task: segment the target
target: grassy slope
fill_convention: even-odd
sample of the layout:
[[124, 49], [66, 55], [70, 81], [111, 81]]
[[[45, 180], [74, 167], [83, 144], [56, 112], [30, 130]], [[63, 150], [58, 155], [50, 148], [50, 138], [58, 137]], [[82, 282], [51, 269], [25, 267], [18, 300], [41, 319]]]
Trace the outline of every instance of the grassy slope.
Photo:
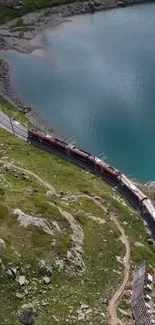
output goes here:
[[[1, 180], [0, 191], [0, 238], [5, 240], [7, 248], [2, 260], [7, 269], [9, 262], [13, 262], [13, 266], [18, 265], [29, 281], [28, 292], [21, 301], [16, 296], [17, 292], [23, 293], [16, 283], [8, 279], [5, 272], [0, 271], [0, 282], [1, 286], [0, 297], [0, 323], [17, 324], [16, 313], [19, 306], [25, 302], [37, 300], [39, 304], [39, 315], [37, 321], [37, 325], [47, 325], [51, 320], [52, 315], [56, 316], [65, 325], [67, 318], [70, 314], [68, 324], [79, 323], [71, 317], [77, 317], [77, 310], [81, 303], [87, 303], [93, 310], [93, 324], [107, 324], [107, 308], [104, 299], [110, 298], [122, 277], [122, 264], [116, 261], [116, 255], [123, 257], [124, 253], [124, 248], [119, 238], [120, 234], [109, 217], [89, 198], [75, 196], [79, 193], [86, 192], [103, 197], [105, 207], [110, 204], [111, 210], [115, 210], [130, 240], [132, 250], [131, 255], [132, 264], [135, 265], [145, 260], [155, 266], [155, 249], [147, 244], [147, 235], [140, 216], [113, 198], [115, 194], [110, 186], [98, 178], [67, 162], [25, 143], [9, 134], [4, 130], [0, 128], [0, 158], [4, 161], [12, 161], [16, 165], [30, 170], [55, 187], [57, 193], [64, 192], [66, 202], [55, 195], [48, 199], [45, 194], [47, 189], [31, 176], [27, 179], [17, 170], [5, 168], [4, 164], [0, 163], [0, 176]], [[52, 277], [51, 285], [48, 290], [42, 282], [42, 277], [38, 268], [38, 258], [49, 260], [52, 265], [56, 257], [64, 257], [71, 244], [70, 240], [72, 231], [69, 223], [61, 214], [57, 207], [69, 212], [74, 216], [77, 223], [81, 225], [84, 233], [84, 254], [83, 258], [86, 266], [86, 271], [82, 276], [56, 271]], [[17, 216], [12, 214], [14, 208], [20, 208], [23, 212], [40, 216], [51, 222], [57, 221], [63, 233], [54, 232], [53, 236], [46, 234], [42, 231], [30, 226], [26, 229], [20, 226], [17, 220]], [[26, 118], [13, 107], [0, 98], [0, 108], [5, 112], [10, 114], [24, 123], [29, 123]], [[106, 223], [100, 225], [88, 218], [89, 214], [105, 219]], [[135, 240], [143, 243], [145, 247], [134, 247]], [[30, 197], [29, 188], [34, 188], [38, 191]], [[49, 305], [42, 307], [42, 301], [47, 301]], [[57, 206], [51, 206], [49, 202], [57, 202]], [[53, 239], [57, 243], [53, 247]], [[102, 312], [106, 315], [103, 320]], [[119, 274], [112, 270], [119, 271]]]
[[16, 107], [10, 104], [0, 95], [0, 110], [2, 111], [13, 118], [22, 122], [22, 123], [26, 123], [26, 126], [27, 124], [30, 128], [32, 126], [31, 122], [27, 119], [23, 113], [19, 111], [17, 111]]
[[12, 9], [8, 8], [4, 8], [0, 7], [0, 24], [1, 24], [14, 18], [21, 17], [21, 16], [30, 12], [36, 11], [36, 10], [50, 7], [73, 2], [77, 1], [75, 0], [38, 0], [34, 1], [30, 0], [22, 0], [24, 4], [24, 6], [17, 10]]
[[[15, 296], [20, 290], [15, 282], [9, 280], [4, 272], [0, 273], [1, 290], [0, 295], [0, 323], [4, 323], [7, 318], [7, 324], [17, 324], [15, 312], [22, 303], [34, 300], [38, 300], [40, 308], [37, 324], [42, 325], [49, 323], [53, 315], [60, 319], [62, 324], [66, 324], [67, 317], [77, 316], [76, 312], [81, 302], [86, 303], [93, 309], [93, 324], [101, 324], [103, 320], [102, 312], [106, 312], [106, 306], [103, 302], [105, 298], [109, 298], [122, 277], [122, 265], [116, 261], [116, 255], [123, 256], [124, 248], [119, 239], [120, 235], [109, 217], [88, 198], [67, 199], [67, 203], [54, 195], [51, 199], [45, 196], [47, 189], [41, 185], [32, 177], [26, 180], [23, 175], [15, 170], [7, 170], [1, 163], [0, 230], [0, 237], [5, 240], [7, 247], [6, 253], [1, 257], [7, 269], [8, 262], [19, 265], [29, 282], [27, 295], [21, 301]], [[155, 251], [147, 244], [147, 234], [139, 216], [113, 198], [112, 188], [102, 181], [94, 176], [86, 173], [79, 168], [65, 161], [22, 142], [0, 128], [0, 157], [7, 161], [12, 161], [21, 167], [29, 169], [53, 185], [58, 192], [63, 191], [67, 197], [85, 191], [101, 196], [105, 200], [105, 205], [110, 204], [111, 208], [117, 212], [120, 221], [128, 234], [132, 248], [132, 254], [131, 258], [134, 265], [146, 259], [150, 263], [155, 265]], [[82, 228], [84, 233], [84, 259], [86, 266], [86, 272], [81, 276], [55, 272], [49, 289], [46, 289], [42, 282], [42, 277], [38, 269], [37, 262], [38, 258], [50, 260], [52, 264], [56, 256], [64, 256], [70, 245], [71, 228], [57, 208], [47, 203], [54, 199], [62, 209], [71, 213]], [[50, 221], [56, 220], [63, 231], [63, 236], [56, 231], [52, 237], [33, 227], [24, 228], [19, 226], [16, 216], [11, 213], [13, 208], [20, 208], [23, 212], [41, 216]], [[106, 224], [100, 225], [87, 218], [88, 213], [106, 220]], [[31, 197], [27, 189], [36, 187], [38, 191]], [[145, 245], [144, 247], [134, 247], [135, 241], [139, 241]], [[69, 324], [78, 323], [75, 318], [69, 318]], [[42, 307], [42, 301], [47, 300], [50, 306]], [[3, 103], [3, 108], [6, 112], [8, 107]], [[119, 271], [120, 274], [114, 273], [113, 269]], [[56, 246], [51, 243], [56, 240]], [[107, 324], [106, 317], [103, 324]], [[24, 118], [19, 115], [20, 120]]]

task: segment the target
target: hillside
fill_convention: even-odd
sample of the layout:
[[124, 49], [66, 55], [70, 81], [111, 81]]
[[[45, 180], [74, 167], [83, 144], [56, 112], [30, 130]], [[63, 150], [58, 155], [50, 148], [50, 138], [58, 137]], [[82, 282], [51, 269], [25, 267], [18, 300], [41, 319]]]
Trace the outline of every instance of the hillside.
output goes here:
[[[54, 8], [59, 6], [59, 11], [66, 13], [67, 13], [66, 16], [76, 14], [87, 12], [89, 11], [88, 5], [87, 8], [84, 3], [85, 3], [89, 2], [87, 1], [79, 0], [81, 1], [73, 0], [38, 0], [34, 1], [30, 0], [24, 0], [20, 1], [16, 0], [0, 0], [0, 24], [4, 23], [18, 17], [20, 17], [28, 13], [33, 12], [39, 9], [42, 9], [54, 7]], [[99, 0], [95, 1], [95, 0], [91, 2], [95, 4], [100, 8], [95, 8], [95, 10], [100, 10], [112, 8], [116, 7], [121, 6], [131, 5], [140, 2], [144, 2], [147, 0], [119, 0], [121, 1], [113, 0], [108, 1], [106, 0]], [[69, 7], [68, 4], [72, 4]], [[62, 7], [63, 10], [61, 11], [61, 7]], [[66, 5], [66, 7], [63, 6]]]
[[[149, 233], [144, 226], [140, 216], [121, 198], [117, 191], [95, 176], [53, 155], [49, 154], [21, 141], [0, 128], [0, 249], [1, 254], [0, 265], [0, 283], [1, 287], [0, 296], [0, 324], [19, 324], [16, 313], [19, 308], [25, 303], [33, 302], [37, 305], [38, 315], [35, 325], [59, 324], [108, 324], [108, 310], [111, 317], [109, 321], [113, 325], [116, 321], [116, 311], [117, 303], [114, 299], [110, 300], [116, 291], [120, 302], [120, 308], [125, 309], [130, 313], [129, 302], [130, 294], [128, 290], [122, 292], [121, 283], [124, 287], [127, 283], [126, 289], [130, 289], [131, 272], [133, 267], [145, 260], [155, 266], [155, 247], [148, 243]], [[7, 113], [9, 107], [11, 113], [16, 110], [1, 101], [1, 107]], [[27, 123], [26, 118], [21, 114], [16, 114], [16, 118]], [[132, 325], [132, 318], [126, 322]]]

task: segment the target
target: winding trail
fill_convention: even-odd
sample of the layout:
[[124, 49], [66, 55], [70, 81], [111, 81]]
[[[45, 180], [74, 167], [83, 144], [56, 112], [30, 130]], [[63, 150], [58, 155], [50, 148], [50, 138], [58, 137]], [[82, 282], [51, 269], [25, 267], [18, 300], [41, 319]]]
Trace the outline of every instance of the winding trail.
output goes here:
[[[113, 221], [120, 232], [121, 234], [121, 240], [125, 247], [124, 266], [124, 276], [121, 284], [116, 291], [110, 300], [108, 305], [109, 321], [109, 325], [115, 325], [122, 324], [121, 320], [118, 318], [117, 313], [117, 309], [119, 301], [124, 290], [129, 278], [130, 268], [130, 244], [128, 239], [123, 228], [118, 221], [117, 217], [112, 213], [110, 213], [110, 217]], [[2, 164], [8, 167], [8, 168], [11, 167], [27, 174], [33, 177], [50, 190], [53, 194], [57, 195], [56, 189], [50, 184], [47, 182], [43, 180], [36, 174], [32, 172], [31, 171], [15, 165], [12, 163], [1, 160], [0, 159], [0, 163], [4, 163]], [[102, 200], [101, 198], [97, 199], [92, 195], [81, 193], [83, 194], [76, 194], [75, 196], [88, 198], [94, 201], [94, 203], [98, 205], [103, 211], [107, 213], [108, 209], [103, 205]]]
[[[120, 232], [121, 234], [121, 240], [125, 247], [124, 266], [124, 275], [123, 280], [121, 284], [116, 291], [110, 300], [108, 305], [109, 319], [109, 325], [115, 325], [122, 324], [121, 320], [118, 318], [117, 313], [117, 308], [122, 294], [127, 284], [129, 278], [130, 270], [130, 244], [128, 239], [123, 228], [118, 221], [116, 216], [112, 213], [110, 213], [111, 220], [113, 220], [113, 221]], [[92, 196], [87, 194], [80, 194], [77, 196], [81, 197], [85, 197], [93, 200], [95, 204], [97, 204], [103, 211], [107, 213], [108, 212], [107, 208], [103, 206], [102, 202], [102, 198], [100, 202]]]
[[109, 302], [108, 308], [109, 316], [110, 316], [109, 323], [111, 325], [115, 325], [122, 324], [122, 322], [118, 319], [117, 312], [117, 308], [119, 301], [120, 298], [127, 284], [129, 278], [130, 270], [130, 244], [128, 239], [123, 228], [119, 223], [116, 217], [112, 214], [111, 217], [115, 224], [119, 230], [122, 236], [122, 242], [124, 243], [126, 251], [124, 258], [124, 275], [123, 280], [120, 286], [116, 291]]
[[13, 163], [2, 161], [4, 160], [0, 160], [0, 163], [4, 163], [2, 164], [9, 168], [10, 167], [11, 167], [20, 171], [24, 173], [26, 173], [31, 176], [38, 180], [38, 182], [42, 184], [46, 187], [55, 195], [57, 195], [56, 189], [50, 184], [42, 179], [36, 174], [32, 172], [31, 171], [15, 165]]

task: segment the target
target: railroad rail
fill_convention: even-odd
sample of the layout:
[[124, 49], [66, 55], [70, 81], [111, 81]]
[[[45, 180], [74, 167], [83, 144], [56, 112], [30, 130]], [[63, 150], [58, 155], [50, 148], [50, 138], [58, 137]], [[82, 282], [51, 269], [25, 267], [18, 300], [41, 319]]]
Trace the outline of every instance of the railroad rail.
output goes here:
[[44, 135], [40, 132], [29, 129], [5, 114], [0, 111], [0, 126], [8, 131], [33, 145], [56, 155], [92, 172], [111, 185], [114, 186], [141, 215], [146, 222], [150, 230], [151, 230], [152, 236], [155, 240], [155, 209], [152, 203], [148, 197], [128, 178], [122, 173], [118, 170], [106, 163], [102, 160], [87, 152], [78, 148], [73, 145], [69, 144], [63, 140], [58, 138], [54, 135]]

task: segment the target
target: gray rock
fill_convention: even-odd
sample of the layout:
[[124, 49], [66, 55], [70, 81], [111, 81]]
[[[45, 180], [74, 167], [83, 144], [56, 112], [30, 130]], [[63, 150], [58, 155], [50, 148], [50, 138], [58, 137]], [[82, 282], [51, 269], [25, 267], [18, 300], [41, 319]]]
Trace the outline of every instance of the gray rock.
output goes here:
[[36, 310], [33, 304], [26, 304], [22, 306], [20, 311], [18, 313], [18, 317], [20, 322], [25, 325], [30, 325], [34, 324], [35, 320], [36, 312]]
[[129, 318], [130, 318], [130, 314], [123, 310], [119, 308], [118, 307], [119, 312], [123, 315], [128, 317]]
[[154, 244], [154, 242], [152, 238], [149, 238], [148, 241], [149, 244]]
[[24, 286], [26, 284], [26, 280], [25, 276], [19, 276], [18, 281], [18, 282], [20, 286]]
[[81, 309], [88, 309], [88, 305], [84, 304], [82, 304], [81, 307]]
[[14, 268], [16, 267], [11, 267], [10, 269], [14, 277], [16, 277], [17, 273], [18, 275], [19, 268], [18, 267]]
[[45, 284], [49, 284], [50, 282], [50, 278], [46, 276], [43, 278]]
[[27, 180], [31, 179], [30, 178], [27, 174], [23, 172], [22, 175], [22, 179]]
[[78, 317], [78, 321], [85, 320], [85, 314], [81, 312], [80, 314], [79, 312], [77, 319]]
[[4, 254], [4, 253], [6, 249], [6, 245], [3, 239], [0, 239], [0, 255]]
[[29, 188], [28, 191], [29, 194], [32, 195], [37, 192], [38, 192], [38, 190], [33, 188]]
[[42, 302], [42, 306], [46, 306], [49, 305], [49, 302], [44, 302], [46, 301]]
[[6, 273], [10, 279], [13, 278], [13, 275], [10, 269], [9, 268], [6, 272]]
[[48, 190], [50, 191], [47, 191], [45, 195], [48, 197], [54, 196], [53, 195], [52, 191]]
[[139, 242], [135, 242], [134, 245], [136, 247], [140, 247], [145, 246], [143, 244]]
[[21, 294], [17, 292], [16, 295], [16, 297], [20, 299], [24, 298], [24, 294]]
[[39, 263], [40, 272], [44, 275], [51, 276], [53, 274], [53, 270], [51, 266], [46, 263], [46, 261], [42, 260], [40, 260]]

